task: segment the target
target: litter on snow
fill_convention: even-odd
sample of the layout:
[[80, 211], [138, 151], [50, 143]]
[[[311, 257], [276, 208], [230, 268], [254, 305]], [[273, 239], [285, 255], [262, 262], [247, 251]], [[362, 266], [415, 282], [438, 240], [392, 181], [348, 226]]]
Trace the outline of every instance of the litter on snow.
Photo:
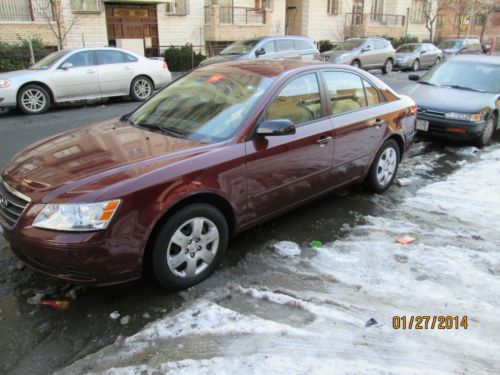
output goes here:
[[300, 248], [296, 243], [288, 241], [282, 241], [275, 243], [273, 246], [280, 256], [285, 257], [290, 257], [292, 258], [301, 254], [301, 252]]
[[53, 309], [60, 310], [64, 311], [68, 309], [73, 301], [72, 299], [65, 298], [63, 299], [49, 299], [41, 301], [41, 304], [44, 305], [52, 307]]
[[119, 318], [120, 317], [120, 313], [117, 311], [112, 312], [110, 315], [109, 315], [112, 320], [115, 320]]
[[310, 242], [310, 247], [313, 248], [322, 248], [323, 246], [322, 242], [317, 240], [315, 240]]
[[404, 245], [409, 244], [416, 240], [416, 237], [409, 235], [405, 235], [398, 237], [396, 240], [397, 243], [402, 244]]

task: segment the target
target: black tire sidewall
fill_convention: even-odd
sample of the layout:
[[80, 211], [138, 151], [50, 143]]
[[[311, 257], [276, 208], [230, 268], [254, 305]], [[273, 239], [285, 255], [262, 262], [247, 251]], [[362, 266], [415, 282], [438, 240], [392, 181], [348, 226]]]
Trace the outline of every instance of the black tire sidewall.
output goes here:
[[[399, 147], [397, 143], [394, 139], [387, 139], [380, 148], [375, 157], [370, 168], [369, 173], [365, 181], [365, 184], [368, 190], [375, 193], [381, 193], [388, 189], [393, 183], [396, 177], [400, 162], [401, 154]], [[396, 167], [393, 175], [389, 183], [383, 186], [378, 182], [377, 175], [377, 167], [381, 156], [384, 151], [391, 146], [396, 152], [397, 158]]]
[[[418, 59], [416, 59], [413, 64], [412, 69], [414, 71], [418, 71], [420, 67], [420, 63]], [[417, 66], [417, 69], [414, 68]]]
[[[194, 285], [202, 281], [212, 274], [223, 257], [227, 247], [229, 238], [229, 231], [228, 224], [223, 214], [217, 209], [209, 204], [200, 204], [191, 205], [183, 208], [173, 214], [165, 223], [161, 229], [155, 241], [152, 255], [153, 269], [158, 282], [167, 289], [174, 290], [184, 289]], [[173, 234], [181, 225], [193, 217], [205, 217], [210, 220], [217, 226], [220, 235], [219, 242], [219, 246], [213, 262], [200, 274], [191, 278], [181, 278], [175, 275], [169, 268], [166, 259], [168, 245]]]
[[494, 136], [497, 129], [497, 120], [498, 122], [496, 115], [493, 113], [487, 117], [487, 121], [493, 121], [493, 128], [492, 133], [488, 140], [484, 143], [483, 138], [484, 128], [480, 135], [477, 139], [475, 143], [477, 147], [482, 148], [490, 144]]
[[356, 59], [351, 62], [351, 66], [358, 68], [361, 68], [361, 64], [359, 60], [357, 59]]
[[[382, 69], [383, 74], [388, 74], [392, 71], [394, 67], [394, 63], [393, 63], [392, 59], [388, 58], [384, 63], [384, 65]], [[391, 71], [388, 71], [387, 68], [387, 64], [389, 61], [392, 65]]]
[[[144, 101], [148, 99], [153, 95], [154, 89], [154, 85], [152, 81], [148, 77], [144, 76], [138, 76], [133, 79], [130, 88], [130, 95], [134, 101]], [[134, 87], [137, 81], [142, 79], [148, 81], [151, 86], [151, 94], [146, 98], [141, 98], [136, 95], [134, 91]]]
[[[51, 103], [51, 99], [49, 94], [47, 90], [43, 87], [38, 85], [33, 84], [29, 84], [31, 85], [24, 86], [19, 92], [17, 96], [17, 101], [18, 107], [24, 114], [31, 115], [35, 115], [45, 113], [50, 107]], [[30, 89], [34, 89], [38, 90], [45, 96], [46, 102], [45, 106], [39, 111], [31, 111], [30, 109], [26, 108], [22, 105], [22, 101], [21, 99], [25, 91], [29, 90]]]

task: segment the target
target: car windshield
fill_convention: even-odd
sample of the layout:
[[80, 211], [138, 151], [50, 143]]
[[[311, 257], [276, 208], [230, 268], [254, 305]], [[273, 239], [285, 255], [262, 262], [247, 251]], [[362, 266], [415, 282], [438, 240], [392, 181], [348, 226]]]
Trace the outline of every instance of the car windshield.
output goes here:
[[236, 42], [230, 45], [221, 52], [220, 55], [236, 55], [248, 53], [259, 41], [258, 39], [254, 39], [250, 40], [245, 40]]
[[439, 45], [439, 48], [444, 49], [459, 49], [461, 45], [461, 41], [457, 40], [444, 40], [446, 41], [442, 41]]
[[339, 43], [332, 48], [332, 50], [343, 51], [349, 51], [360, 47], [365, 41], [366, 40], [360, 39], [358, 40], [350, 40], [343, 42]]
[[456, 61], [450, 60], [445, 63], [437, 66], [422, 77], [421, 82], [437, 86], [447, 86], [472, 90], [482, 91], [492, 93], [500, 93], [500, 80], [492, 79], [492, 77], [500, 77], [500, 65], [492, 63], [483, 63], [464, 61]]
[[152, 128], [180, 138], [209, 143], [218, 142], [228, 139], [236, 132], [256, 101], [265, 91], [274, 79], [251, 73], [233, 72], [218, 72], [212, 69], [196, 71], [176, 81], [167, 87], [142, 106], [130, 116], [130, 121], [134, 126]]
[[31, 69], [38, 70], [42, 70], [50, 68], [53, 65], [62, 57], [69, 53], [71, 51], [65, 50], [61, 51], [55, 52], [47, 56], [29, 68]]
[[421, 46], [417, 44], [405, 44], [407, 45], [403, 45], [397, 48], [396, 52], [399, 53], [410, 53], [415, 51]]

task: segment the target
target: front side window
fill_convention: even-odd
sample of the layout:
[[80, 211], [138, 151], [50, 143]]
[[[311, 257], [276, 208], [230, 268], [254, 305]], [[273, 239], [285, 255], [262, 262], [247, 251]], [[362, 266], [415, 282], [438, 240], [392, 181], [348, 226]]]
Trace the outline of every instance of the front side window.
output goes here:
[[359, 76], [346, 72], [325, 72], [324, 75], [329, 98], [331, 103], [332, 110], [332, 114], [335, 115], [360, 109], [366, 107], [367, 104], [362, 80]]
[[146, 128], [153, 128], [175, 137], [209, 143], [224, 141], [233, 135], [240, 126], [258, 99], [275, 79], [255, 74], [237, 72], [233, 73], [218, 72], [212, 67], [193, 72], [171, 84], [138, 109], [130, 116], [130, 120], [133, 125]]
[[370, 41], [366, 42], [366, 43], [363, 48], [367, 50], [367, 51], [371, 51], [375, 50], [374, 42], [373, 41]]
[[270, 42], [266, 42], [261, 48], [265, 51], [265, 54], [270, 54], [275, 53], [275, 48], [274, 41], [268, 41]]
[[260, 40], [256, 39], [253, 39], [249, 40], [244, 40], [236, 42], [230, 45], [226, 48], [219, 54], [223, 55], [238, 55], [247, 53], [251, 51]]
[[125, 62], [124, 57], [122, 53], [118, 51], [108, 50], [97, 51], [98, 60], [100, 65], [124, 63]]
[[63, 64], [66, 63], [70, 63], [75, 67], [80, 67], [91, 66], [95, 65], [94, 56], [94, 51], [82, 51], [84, 52], [79, 52], [72, 55], [65, 60]]
[[276, 41], [277, 49], [278, 52], [287, 51], [293, 51], [294, 49], [294, 43], [292, 39], [282, 39]]
[[265, 119], [290, 119], [296, 127], [322, 117], [320, 92], [316, 74], [312, 73], [298, 77], [287, 84], [279, 93], [267, 109], [264, 116]]

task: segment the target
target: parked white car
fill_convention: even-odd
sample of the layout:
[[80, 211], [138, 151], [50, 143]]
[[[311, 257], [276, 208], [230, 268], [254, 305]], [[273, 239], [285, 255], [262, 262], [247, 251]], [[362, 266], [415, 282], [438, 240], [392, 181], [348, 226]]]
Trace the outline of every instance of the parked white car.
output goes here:
[[52, 104], [58, 103], [90, 100], [118, 96], [131, 96], [134, 100], [143, 101], [147, 99], [152, 95], [154, 90], [166, 86], [172, 79], [166, 63], [162, 58], [152, 59], [146, 58], [131, 52], [120, 49], [103, 47], [64, 50], [52, 53], [28, 69], [0, 74], [0, 107], [17, 107], [26, 114], [39, 114], [48, 110]]

